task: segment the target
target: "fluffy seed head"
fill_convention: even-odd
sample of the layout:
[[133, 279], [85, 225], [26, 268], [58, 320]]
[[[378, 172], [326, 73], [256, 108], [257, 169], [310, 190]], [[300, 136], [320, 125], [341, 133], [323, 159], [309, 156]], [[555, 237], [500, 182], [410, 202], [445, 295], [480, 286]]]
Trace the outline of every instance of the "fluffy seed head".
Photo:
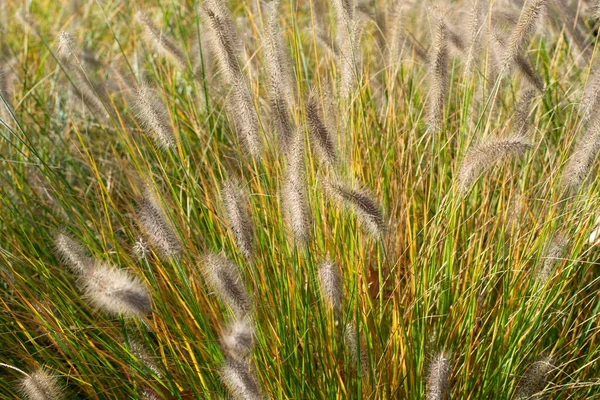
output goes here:
[[148, 313], [151, 308], [151, 297], [146, 287], [137, 279], [125, 271], [108, 264], [97, 263], [94, 267], [81, 276], [80, 283], [82, 287], [84, 296], [90, 303], [94, 307], [111, 315], [121, 315], [125, 317], [138, 317]]
[[234, 181], [227, 181], [223, 183], [221, 192], [228, 224], [233, 234], [236, 243], [241, 253], [247, 258], [251, 258], [254, 252], [253, 238], [254, 230], [249, 208], [247, 196], [238, 183]]
[[240, 79], [236, 79], [232, 85], [229, 100], [229, 112], [233, 117], [235, 130], [242, 146], [249, 154], [256, 158], [260, 158], [261, 148], [261, 143], [259, 133], [258, 117], [254, 105], [253, 99], [249, 90], [246, 80], [240, 75]]
[[578, 190], [583, 184], [592, 169], [594, 162], [600, 149], [600, 118], [595, 118], [583, 136], [578, 139], [575, 149], [569, 158], [567, 162], [563, 173], [562, 180], [564, 186], [573, 191]]
[[128, 344], [130, 354], [136, 358], [150, 371], [158, 378], [162, 378], [163, 376], [162, 368], [156, 363], [154, 357], [152, 357], [144, 345], [139, 342], [135, 340], [129, 340]]
[[235, 27], [226, 9], [221, 0], [205, 0], [202, 6], [205, 18], [205, 25], [210, 38], [210, 42], [213, 54], [215, 55], [221, 74], [225, 83], [232, 85], [237, 81], [241, 79], [242, 71], [240, 67], [237, 55], [239, 52], [239, 41], [236, 34]]
[[336, 166], [338, 162], [337, 152], [333, 135], [330, 133], [324, 118], [322, 107], [315, 91], [311, 90], [307, 99], [306, 114], [310, 136], [310, 142], [323, 163], [331, 167]]
[[513, 132], [514, 136], [524, 137], [528, 137], [529, 123], [529, 113], [530, 115], [532, 101], [535, 96], [535, 92], [532, 90], [526, 90], [521, 96], [516, 106], [516, 110], [515, 117], [513, 124]]
[[463, 193], [467, 191], [478, 177], [497, 163], [510, 158], [523, 155], [531, 146], [523, 137], [512, 137], [505, 139], [492, 139], [471, 147], [462, 161], [458, 175], [458, 182], [460, 189]]
[[547, 384], [553, 369], [553, 357], [547, 356], [538, 361], [535, 362], [528, 368], [520, 382], [518, 387], [516, 397], [520, 399], [528, 398], [542, 391]]
[[167, 35], [153, 23], [149, 16], [141, 11], [138, 11], [135, 17], [137, 22], [144, 29], [144, 37], [149, 44], [159, 53], [168, 59], [182, 71], [186, 71], [188, 66], [187, 58], [183, 50], [178, 46], [174, 40]]
[[353, 188], [330, 180], [325, 182], [326, 193], [335, 198], [344, 205], [353, 209], [357, 216], [359, 221], [373, 237], [380, 237], [385, 231], [385, 224], [383, 212], [381, 207], [366, 190]]
[[321, 264], [318, 271], [319, 285], [323, 301], [331, 307], [337, 315], [342, 311], [342, 299], [343, 295], [342, 280], [338, 269], [333, 262], [326, 261]]
[[582, 98], [580, 104], [579, 110], [582, 117], [585, 122], [589, 121], [593, 115], [597, 114], [600, 110], [600, 69], [596, 69], [590, 78], [587, 84]]
[[222, 338], [222, 342], [224, 347], [230, 356], [239, 359], [246, 359], [252, 351], [254, 344], [254, 331], [251, 319], [246, 317], [239, 319], [237, 319], [230, 323], [225, 332]]
[[440, 352], [432, 361], [429, 368], [429, 373], [427, 381], [427, 400], [445, 400], [448, 392], [449, 386], [450, 367], [447, 355], [443, 352]]
[[244, 361], [227, 357], [221, 371], [221, 377], [234, 399], [245, 400], [256, 400], [261, 399], [260, 389], [253, 370], [250, 364]]
[[74, 273], [81, 274], [90, 269], [95, 263], [83, 246], [73, 239], [65, 234], [61, 233], [57, 235], [55, 240], [56, 252], [62, 262], [66, 264]]
[[309, 203], [308, 194], [308, 186], [305, 169], [304, 152], [304, 138], [299, 129], [294, 138], [287, 155], [287, 160], [282, 190], [282, 203], [284, 211], [284, 215], [289, 229], [296, 243], [304, 244], [310, 240], [311, 236], [311, 226], [312, 216]]
[[75, 56], [77, 52], [76, 48], [75, 41], [71, 34], [65, 31], [61, 31], [58, 36], [58, 54], [62, 59], [67, 60], [71, 59]]
[[428, 121], [430, 128], [435, 132], [440, 130], [442, 125], [448, 78], [448, 48], [447, 41], [448, 32], [446, 23], [442, 17], [438, 17], [434, 39], [430, 59], [430, 86], [428, 116]]
[[149, 132], [159, 146], [166, 148], [172, 148], [175, 144], [175, 138], [170, 120], [169, 114], [164, 104], [157, 93], [147, 85], [143, 84], [136, 88], [136, 95], [134, 98], [134, 107], [137, 117], [141, 124], [144, 131]]
[[503, 69], [507, 72], [517, 59], [517, 57], [523, 53], [531, 37], [535, 32], [538, 23], [546, 7], [547, 0], [527, 0], [523, 7], [522, 11], [517, 24], [513, 30], [509, 38], [508, 43], [503, 62]]
[[229, 307], [238, 318], [243, 318], [250, 314], [252, 310], [251, 300], [238, 269], [235, 263], [221, 255], [211, 253], [206, 256], [204, 262], [204, 273], [208, 284], [216, 294], [220, 297], [221, 301]]
[[344, 342], [346, 349], [349, 353], [354, 364], [360, 363], [361, 374], [366, 374], [368, 370], [367, 371], [368, 359], [366, 349], [362, 341], [357, 334], [357, 328], [354, 322], [350, 322], [345, 326], [344, 337]]
[[64, 398], [64, 392], [62, 387], [58, 383], [55, 375], [43, 368], [39, 368], [39, 369], [31, 373], [20, 382], [19, 391], [24, 395], [27, 400], [60, 400]]
[[567, 237], [564, 233], [560, 232], [554, 236], [544, 255], [542, 268], [538, 272], [538, 280], [542, 283], [547, 282], [551, 276], [556, 265], [560, 260], [564, 254], [569, 242]]
[[139, 224], [146, 235], [150, 245], [156, 249], [163, 257], [174, 257], [181, 253], [182, 247], [181, 243], [176, 235], [150, 191], [146, 189], [146, 193], [139, 203], [137, 216]]

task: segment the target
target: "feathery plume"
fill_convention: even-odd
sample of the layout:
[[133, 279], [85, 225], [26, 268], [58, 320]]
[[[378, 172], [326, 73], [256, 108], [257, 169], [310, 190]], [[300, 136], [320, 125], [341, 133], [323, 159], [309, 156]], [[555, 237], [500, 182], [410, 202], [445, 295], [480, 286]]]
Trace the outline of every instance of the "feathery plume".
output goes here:
[[245, 150], [251, 155], [256, 158], [260, 158], [261, 146], [260, 138], [258, 132], [258, 119], [252, 97], [249, 91], [245, 80], [239, 78], [232, 86], [232, 92], [229, 100], [230, 112], [233, 115], [235, 130], [240, 141]]
[[325, 121], [323, 111], [315, 90], [311, 90], [308, 96], [306, 110], [306, 116], [312, 145], [322, 162], [331, 167], [336, 166], [338, 161], [337, 151], [333, 135], [330, 132]]
[[481, 34], [484, 28], [483, 18], [482, 14], [483, 8], [483, 0], [471, 0], [472, 5], [469, 14], [469, 39], [468, 50], [465, 63], [465, 70], [467, 74], [471, 74], [477, 57], [481, 50]]
[[308, 186], [305, 168], [304, 141], [304, 136], [299, 128], [294, 138], [287, 155], [287, 160], [285, 168], [285, 174], [282, 187], [282, 203], [284, 210], [284, 214], [286, 221], [294, 239], [298, 243], [303, 244], [309, 241], [311, 237], [311, 224], [312, 218], [308, 196]]
[[358, 24], [355, 20], [355, 7], [354, 0], [334, 0], [333, 3], [336, 15], [336, 41], [338, 49], [338, 60], [340, 71], [340, 93], [343, 98], [347, 98], [354, 88], [357, 80], [359, 52], [358, 41], [358, 33], [359, 29]]
[[368, 363], [367, 351], [363, 342], [360, 338], [357, 332], [357, 328], [354, 322], [352, 321], [346, 324], [344, 335], [344, 340], [345, 346], [350, 355], [352, 360], [355, 365], [360, 363], [360, 369], [362, 374], [366, 374], [368, 371], [367, 367]]
[[373, 198], [371, 194], [364, 190], [350, 187], [329, 180], [325, 182], [326, 192], [333, 197], [338, 199], [341, 203], [352, 208], [355, 212], [359, 220], [362, 224], [373, 237], [378, 237], [384, 233], [386, 227], [382, 208]]
[[145, 314], [149, 312], [151, 308], [151, 298], [147, 288], [137, 278], [132, 276], [124, 270], [119, 269], [109, 264], [96, 262], [95, 266], [80, 276], [80, 283], [82, 286], [84, 297], [96, 308], [112, 315], [121, 315], [125, 317], [137, 317]]
[[11, 62], [4, 57], [0, 57], [0, 92], [6, 103], [6, 105], [0, 100], [0, 119], [10, 126], [13, 122], [9, 109], [12, 111], [14, 109], [13, 102], [13, 86], [14, 74], [10, 70], [10, 66]]
[[585, 135], [579, 138], [577, 143], [573, 152], [567, 161], [563, 174], [562, 180], [564, 185], [568, 188], [575, 191], [581, 187], [592, 168], [594, 162], [600, 149], [600, 118], [595, 118]]
[[139, 201], [137, 218], [139, 224], [146, 235], [149, 242], [163, 257], [174, 257], [181, 253], [182, 249], [182, 245], [175, 233], [173, 229], [168, 222], [164, 214], [150, 190], [146, 189], [144, 197]]
[[504, 139], [492, 139], [471, 147], [468, 151], [461, 163], [457, 180], [463, 193], [467, 191], [478, 177], [497, 163], [510, 158], [523, 155], [531, 146], [523, 137], [512, 137]]
[[544, 254], [542, 268], [538, 272], [538, 280], [542, 283], [546, 283], [551, 276], [557, 263], [559, 262], [565, 251], [569, 243], [567, 237], [564, 233], [560, 232], [554, 236], [550, 244]]
[[251, 312], [252, 308], [251, 300], [238, 269], [237, 264], [221, 255], [210, 253], [205, 257], [204, 264], [204, 273], [208, 284], [217, 294], [223, 303], [227, 305], [237, 317], [242, 318], [246, 316]]
[[164, 104], [156, 92], [145, 84], [136, 87], [136, 95], [133, 99], [136, 116], [140, 122], [144, 131], [148, 131], [160, 147], [165, 148], [172, 148], [175, 144], [175, 138], [170, 120], [169, 114]]
[[512, 65], [517, 61], [517, 57], [523, 53], [531, 37], [535, 32], [537, 24], [546, 6], [547, 0], [528, 0], [523, 6], [517, 25], [514, 28], [509, 38], [507, 47], [503, 63], [503, 68], [506, 74]]
[[388, 64], [390, 67], [396, 65], [399, 59], [401, 53], [403, 37], [402, 26], [402, 9], [404, 5], [404, 0], [396, 0], [391, 11], [389, 20], [386, 25], [386, 35], [388, 42]]
[[64, 390], [58, 383], [55, 375], [44, 368], [39, 368], [21, 380], [19, 387], [20, 392], [29, 400], [59, 400], [64, 398]]
[[253, 237], [254, 230], [247, 198], [246, 194], [242, 189], [237, 181], [225, 181], [222, 186], [222, 200], [224, 204], [227, 222], [233, 234], [236, 243], [241, 253], [247, 258], [251, 258], [254, 252]]
[[259, 384], [256, 379], [252, 366], [247, 362], [232, 358], [226, 358], [221, 371], [221, 377], [234, 399], [245, 400], [258, 400], [262, 398], [260, 391]]
[[530, 365], [520, 382], [517, 389], [516, 398], [521, 399], [528, 398], [542, 391], [548, 383], [553, 367], [553, 360], [551, 356], [546, 356]]
[[513, 135], [517, 137], [521, 137], [525, 138], [529, 136], [528, 134], [530, 122], [529, 121], [529, 116], [531, 109], [531, 104], [536, 93], [532, 90], [526, 90], [520, 97], [516, 106], [515, 115], [513, 125]]
[[57, 235], [55, 241], [56, 251], [62, 262], [66, 264], [74, 273], [82, 274], [89, 270], [94, 266], [95, 262], [89, 255], [87, 251], [83, 246], [73, 239], [65, 234], [61, 233]]
[[156, 363], [154, 357], [150, 354], [145, 346], [139, 342], [135, 340], [128, 340], [128, 348], [129, 353], [139, 360], [144, 366], [158, 378], [163, 378], [163, 373], [162, 368]]
[[232, 85], [239, 79], [242, 73], [237, 55], [239, 52], [239, 40], [237, 37], [235, 27], [229, 16], [227, 11], [221, 0], [205, 0], [202, 6], [205, 16], [205, 23], [210, 39], [213, 54], [215, 55], [221, 74], [225, 83]]
[[234, 320], [227, 328], [222, 338], [223, 346], [231, 357], [239, 359], [246, 359], [252, 351], [254, 344], [254, 332], [251, 319], [247, 317]]
[[324, 261], [318, 269], [319, 285], [322, 298], [325, 303], [333, 309], [337, 317], [342, 310], [342, 279], [338, 269], [335, 264], [329, 261]]
[[271, 107], [272, 117], [282, 145], [286, 148], [294, 133], [294, 128], [289, 111], [288, 106], [293, 104], [293, 81], [291, 76], [289, 63], [286, 53], [285, 44], [281, 33], [278, 20], [278, 14], [279, 0], [274, 0], [269, 3], [265, 4], [266, 23], [264, 29], [262, 40], [265, 58], [265, 66], [269, 81], [269, 96]]
[[242, 144], [253, 157], [259, 157], [261, 147], [258, 132], [258, 119], [247, 81], [240, 67], [237, 55], [239, 51], [239, 40], [236, 35], [234, 26], [225, 7], [220, 0], [205, 0], [202, 7], [204, 11], [207, 30], [211, 40], [212, 50], [216, 57], [224, 82], [231, 86], [231, 95], [229, 101], [229, 112], [234, 118], [235, 129]]
[[[110, 120], [110, 116], [99, 94], [101, 87], [97, 87], [90, 81], [77, 57], [79, 51], [72, 36], [68, 32], [62, 31], [58, 37], [58, 53], [59, 59], [63, 68], [68, 74], [73, 87], [87, 105], [94, 116], [107, 124]], [[73, 59], [78, 65], [74, 64]]]
[[448, 65], [447, 26], [442, 16], [437, 16], [436, 31], [432, 47], [432, 52], [430, 58], [430, 86], [428, 116], [428, 121], [430, 129], [436, 132], [440, 130], [442, 126], [447, 89], [448, 75]]
[[584, 121], [585, 122], [590, 121], [591, 117], [595, 115], [599, 112], [600, 98], [600, 69], [596, 69], [592, 75], [589, 79], [584, 91], [584, 93], [579, 106], [579, 111]]
[[450, 367], [447, 355], [443, 352], [441, 352], [432, 360], [427, 381], [427, 400], [445, 400], [448, 392], [449, 386]]
[[138, 24], [143, 28], [145, 40], [159, 53], [167, 58], [178, 68], [183, 71], [187, 71], [188, 67], [188, 60], [183, 50], [177, 45], [175, 41], [166, 34], [153, 23], [150, 17], [141, 11], [137, 11], [135, 18]]

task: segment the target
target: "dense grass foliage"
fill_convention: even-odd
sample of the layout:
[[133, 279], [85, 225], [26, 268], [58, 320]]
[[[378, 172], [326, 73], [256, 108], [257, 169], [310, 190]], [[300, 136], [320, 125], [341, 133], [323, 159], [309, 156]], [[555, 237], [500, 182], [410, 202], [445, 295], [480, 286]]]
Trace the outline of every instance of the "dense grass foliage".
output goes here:
[[597, 216], [600, 205], [597, 154], [600, 149], [600, 74], [596, 59], [599, 4], [591, 0], [364, 0], [281, 0], [281, 4], [251, 0], [69, 0], [4, 1], [1, 8], [0, 115], [0, 398], [69, 399], [341, 398], [431, 399], [600, 398], [600, 277]]

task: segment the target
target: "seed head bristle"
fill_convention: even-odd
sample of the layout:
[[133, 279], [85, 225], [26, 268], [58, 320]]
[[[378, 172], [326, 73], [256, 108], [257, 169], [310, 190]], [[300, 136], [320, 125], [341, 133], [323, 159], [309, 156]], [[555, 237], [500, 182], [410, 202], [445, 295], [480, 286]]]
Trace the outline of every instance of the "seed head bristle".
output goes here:
[[221, 377], [224, 383], [227, 387], [234, 399], [245, 400], [258, 400], [262, 398], [258, 381], [255, 376], [255, 373], [250, 363], [245, 361], [229, 357], [225, 359], [225, 361], [221, 371]]
[[144, 29], [144, 37], [149, 44], [159, 53], [167, 58], [178, 68], [183, 71], [188, 70], [188, 61], [184, 51], [177, 45], [175, 41], [166, 34], [153, 23], [150, 17], [141, 11], [138, 11], [135, 17], [136, 21]]
[[375, 237], [379, 237], [384, 233], [386, 228], [384, 218], [383, 211], [380, 205], [374, 200], [372, 195], [365, 190], [350, 187], [343, 184], [337, 183], [328, 179], [325, 183], [326, 192], [333, 197], [338, 199], [343, 205], [348, 206], [354, 210], [359, 220], [371, 235]]
[[145, 84], [136, 87], [134, 101], [134, 109], [137, 117], [141, 123], [143, 130], [149, 132], [158, 145], [163, 148], [172, 148], [176, 142], [171, 123], [169, 114], [164, 104], [156, 92]]
[[527, 140], [521, 137], [511, 137], [504, 139], [491, 139], [470, 148], [461, 163], [457, 179], [460, 189], [463, 193], [468, 190], [479, 176], [499, 162], [515, 157], [522, 156], [531, 146]]
[[354, 322], [352, 321], [346, 324], [344, 332], [344, 342], [346, 349], [350, 355], [352, 361], [355, 365], [360, 364], [361, 374], [366, 375], [368, 371], [368, 360], [366, 348], [362, 340], [357, 332], [357, 328]]
[[592, 169], [594, 162], [600, 149], [600, 118], [595, 117], [583, 136], [578, 139], [573, 152], [567, 161], [563, 174], [562, 181], [564, 186], [574, 191], [578, 190], [583, 184]]
[[520, 17], [509, 38], [503, 62], [503, 68], [505, 72], [509, 71], [511, 66], [517, 61], [518, 56], [522, 55], [531, 37], [535, 32], [538, 23], [546, 7], [547, 0], [527, 0], [523, 6]]
[[308, 196], [308, 185], [305, 168], [304, 136], [299, 129], [295, 134], [293, 141], [288, 152], [287, 157], [282, 188], [282, 203], [284, 211], [284, 215], [289, 229], [296, 243], [301, 244], [307, 243], [311, 237], [311, 230], [312, 216]]
[[83, 290], [84, 298], [90, 302], [92, 306], [111, 315], [120, 315], [126, 317], [138, 317], [147, 314], [151, 308], [151, 298], [147, 289], [139, 280], [128, 273], [111, 265], [97, 262], [95, 266], [81, 275], [80, 282]]
[[600, 112], [600, 69], [596, 69], [590, 78], [585, 88], [583, 96], [580, 103], [579, 111], [584, 121], [589, 121], [592, 117]]
[[402, 25], [402, 10], [404, 6], [404, 0], [396, 0], [390, 13], [389, 19], [386, 25], [386, 33], [388, 52], [388, 65], [393, 66], [398, 63], [402, 47], [403, 38]]
[[448, 31], [446, 23], [442, 16], [436, 16], [437, 20], [430, 59], [430, 91], [429, 96], [428, 119], [429, 126], [432, 131], [436, 132], [441, 130], [444, 112], [444, 106], [447, 92], [448, 72]]
[[168, 222], [163, 212], [157, 203], [151, 191], [147, 189], [145, 195], [140, 201], [138, 207], [138, 222], [145, 234], [151, 246], [155, 248], [161, 256], [168, 258], [178, 256], [182, 250], [182, 245], [171, 226]]
[[332, 2], [336, 16], [336, 42], [338, 50], [338, 61], [340, 72], [340, 93], [343, 98], [347, 98], [354, 88], [356, 84], [358, 72], [359, 58], [360, 57], [358, 39], [359, 27], [355, 17], [355, 0], [335, 0]]
[[239, 52], [239, 40], [236, 33], [235, 27], [226, 9], [221, 0], [205, 0], [202, 7], [205, 15], [205, 23], [210, 39], [212, 51], [216, 58], [222, 77], [226, 84], [233, 85], [237, 81], [241, 79], [242, 72], [237, 55]]
[[240, 319], [236, 319], [229, 324], [222, 338], [223, 346], [230, 357], [246, 360], [254, 348], [254, 330], [252, 324], [252, 319], [245, 317]]
[[245, 79], [237, 79], [232, 86], [230, 98], [230, 112], [233, 116], [236, 133], [244, 149], [254, 158], [260, 158], [261, 152], [261, 143], [258, 131], [259, 130], [257, 113], [254, 107], [253, 99], [250, 92]]
[[323, 163], [331, 167], [337, 166], [338, 162], [337, 152], [333, 135], [330, 132], [324, 118], [324, 114], [316, 92], [315, 90], [311, 90], [308, 96], [306, 110], [306, 116], [311, 140], [310, 142]]
[[241, 319], [248, 316], [252, 310], [252, 303], [237, 266], [234, 262], [221, 255], [211, 253], [205, 257], [203, 270], [208, 284], [221, 300], [225, 304], [233, 311], [234, 315]]
[[484, 2], [481, 0], [471, 0], [471, 7], [469, 13], [469, 38], [468, 49], [465, 62], [465, 70], [467, 74], [471, 74], [476, 63], [478, 55], [481, 51], [481, 39], [485, 24], [483, 20], [483, 10]]
[[560, 261], [569, 243], [567, 236], [563, 233], [559, 231], [553, 238], [544, 255], [543, 260], [542, 268], [538, 270], [538, 280], [542, 283], [546, 283], [551, 276], [557, 263]]
[[427, 400], [445, 400], [448, 392], [449, 386], [450, 367], [447, 355], [443, 352], [440, 352], [431, 362], [429, 369], [429, 373], [427, 381]]
[[80, 274], [84, 273], [94, 266], [95, 262], [89, 255], [87, 251], [83, 246], [73, 239], [65, 234], [61, 233], [57, 235], [55, 241], [56, 251], [62, 262], [66, 264], [74, 273]]
[[65, 31], [61, 31], [58, 36], [58, 55], [64, 60], [69, 60], [73, 58], [77, 57], [77, 52], [76, 48], [75, 41], [71, 34]]
[[323, 301], [330, 307], [331, 307], [336, 315], [342, 311], [342, 299], [343, 295], [342, 280], [338, 269], [335, 264], [329, 261], [325, 261], [320, 265], [318, 272], [320, 290]]
[[227, 222], [233, 234], [236, 243], [241, 253], [247, 258], [252, 258], [254, 251], [253, 238], [254, 234], [254, 230], [247, 198], [246, 193], [243, 191], [238, 182], [234, 181], [225, 181], [222, 187], [222, 200], [224, 204]]
[[530, 365], [530, 366], [525, 373], [520, 382], [517, 389], [516, 398], [523, 399], [531, 397], [544, 390], [550, 378], [551, 373], [554, 367], [552, 357], [546, 356]]
[[33, 372], [20, 381], [19, 390], [27, 400], [61, 400], [65, 398], [64, 391], [62, 387], [59, 384], [55, 375], [42, 367]]
[[531, 109], [531, 105], [533, 100], [535, 96], [535, 92], [532, 90], [526, 90], [520, 97], [518, 102], [516, 106], [515, 115], [513, 125], [513, 135], [517, 137], [521, 137], [525, 138], [529, 136], [529, 127], [530, 123], [529, 121]]
[[278, 14], [279, 0], [275, 0], [265, 5], [266, 21], [262, 38], [262, 45], [265, 57], [265, 68], [268, 76], [269, 84], [269, 97], [271, 108], [272, 117], [282, 146], [287, 149], [295, 130], [292, 119], [290, 115], [289, 106], [293, 105], [293, 80], [291, 76], [288, 58], [278, 19]]
[[151, 355], [146, 347], [141, 343], [135, 340], [128, 340], [129, 353], [139, 360], [144, 366], [158, 378], [163, 378], [163, 373], [162, 368], [156, 363], [155, 358]]

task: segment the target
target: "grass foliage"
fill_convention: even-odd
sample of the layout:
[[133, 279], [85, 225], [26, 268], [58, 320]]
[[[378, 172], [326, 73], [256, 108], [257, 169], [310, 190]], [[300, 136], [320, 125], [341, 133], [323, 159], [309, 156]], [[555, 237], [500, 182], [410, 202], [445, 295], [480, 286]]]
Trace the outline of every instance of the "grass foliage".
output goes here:
[[207, 398], [348, 399], [514, 399], [519, 398], [600, 399], [600, 276], [597, 216], [600, 205], [597, 153], [600, 149], [600, 89], [597, 57], [598, 3], [591, 0], [363, 0], [283, 0], [268, 3], [256, 0], [39, 0], [28, 2], [3, 0], [1, 4], [0, 117], [0, 399], [203, 399]]

